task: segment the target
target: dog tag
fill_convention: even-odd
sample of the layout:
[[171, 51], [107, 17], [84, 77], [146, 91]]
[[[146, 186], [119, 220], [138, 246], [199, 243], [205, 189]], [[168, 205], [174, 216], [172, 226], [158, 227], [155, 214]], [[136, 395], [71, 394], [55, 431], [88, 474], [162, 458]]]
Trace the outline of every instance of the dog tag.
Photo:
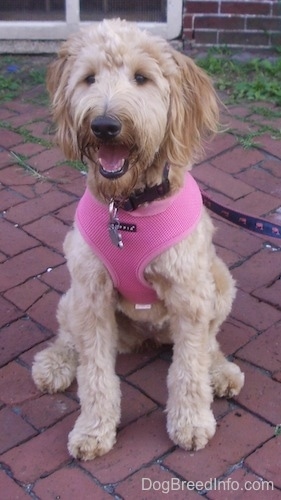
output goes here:
[[109, 205], [109, 212], [110, 218], [108, 227], [110, 239], [111, 239], [112, 244], [118, 248], [122, 249], [124, 245], [122, 239], [122, 237], [119, 231], [119, 227], [120, 225], [119, 220], [117, 216], [117, 209], [114, 204], [114, 201], [111, 201]]
[[124, 245], [122, 239], [122, 237], [118, 230], [119, 223], [110, 223], [109, 226], [109, 233], [111, 241], [115, 246], [121, 249]]

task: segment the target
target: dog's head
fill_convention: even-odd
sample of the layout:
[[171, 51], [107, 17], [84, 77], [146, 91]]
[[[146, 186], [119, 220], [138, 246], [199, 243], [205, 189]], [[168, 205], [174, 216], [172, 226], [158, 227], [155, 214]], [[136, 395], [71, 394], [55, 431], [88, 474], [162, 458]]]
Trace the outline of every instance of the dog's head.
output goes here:
[[171, 179], [175, 178], [175, 185], [181, 183], [183, 170], [190, 167], [201, 147], [205, 137], [216, 130], [218, 115], [217, 99], [209, 78], [191, 59], [173, 50], [166, 41], [138, 29], [135, 24], [112, 19], [78, 32], [62, 45], [57, 59], [48, 69], [47, 86], [52, 99], [53, 115], [58, 127], [57, 132], [58, 141], [67, 158], [73, 161], [85, 156], [89, 161], [89, 182], [92, 189], [101, 199], [107, 200], [115, 196], [127, 196], [134, 189], [160, 182], [165, 161], [171, 164]]

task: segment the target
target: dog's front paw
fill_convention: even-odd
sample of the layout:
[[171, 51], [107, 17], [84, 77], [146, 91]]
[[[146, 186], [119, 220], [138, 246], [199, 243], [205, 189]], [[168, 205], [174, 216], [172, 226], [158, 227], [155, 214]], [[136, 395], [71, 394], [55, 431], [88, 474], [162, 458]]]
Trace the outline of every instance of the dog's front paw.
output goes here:
[[240, 391], [244, 384], [244, 373], [242, 373], [239, 367], [235, 364], [226, 360], [225, 359], [225, 363], [215, 370], [211, 372], [211, 378], [214, 392], [217, 397], [225, 397], [230, 398], [239, 394]]
[[71, 383], [75, 377], [76, 373], [76, 366], [77, 362], [75, 352], [69, 350], [65, 352], [53, 345], [36, 354], [32, 368], [32, 377], [37, 388], [43, 392], [53, 393], [65, 390]]
[[182, 448], [189, 451], [193, 450], [195, 451], [204, 448], [208, 442], [213, 436], [215, 434], [216, 426], [216, 422], [212, 412], [210, 410], [204, 412], [204, 414], [196, 416], [196, 418], [192, 418], [193, 415], [179, 418], [175, 417], [177, 416], [172, 417], [168, 415], [167, 424], [167, 429], [171, 440]]
[[68, 440], [68, 451], [72, 457], [82, 460], [87, 461], [103, 455], [110, 451], [116, 442], [116, 428], [100, 422], [99, 426], [92, 427], [84, 420], [79, 417], [72, 431], [70, 432]]

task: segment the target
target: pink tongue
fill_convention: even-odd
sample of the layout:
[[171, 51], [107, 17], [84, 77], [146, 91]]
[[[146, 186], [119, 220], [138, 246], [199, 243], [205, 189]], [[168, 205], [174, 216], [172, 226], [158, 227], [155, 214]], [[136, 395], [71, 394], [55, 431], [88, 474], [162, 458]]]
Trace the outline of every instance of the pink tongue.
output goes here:
[[99, 161], [102, 167], [106, 171], [113, 172], [121, 170], [124, 164], [125, 160], [129, 155], [129, 151], [127, 147], [122, 145], [111, 145], [113, 146], [102, 145], [99, 149], [98, 153], [99, 157]]

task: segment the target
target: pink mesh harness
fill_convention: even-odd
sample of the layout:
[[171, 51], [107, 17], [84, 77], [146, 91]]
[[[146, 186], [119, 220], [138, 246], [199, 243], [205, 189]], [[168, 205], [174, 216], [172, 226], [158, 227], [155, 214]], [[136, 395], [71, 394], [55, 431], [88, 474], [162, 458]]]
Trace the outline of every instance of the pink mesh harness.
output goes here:
[[103, 262], [111, 275], [115, 287], [124, 298], [137, 305], [151, 304], [157, 300], [157, 294], [144, 277], [144, 271], [147, 265], [158, 255], [180, 241], [193, 230], [199, 220], [202, 209], [202, 199], [199, 187], [191, 175], [187, 173], [185, 177], [185, 182], [183, 188], [173, 196], [163, 200], [155, 201], [146, 206], [142, 206], [133, 212], [129, 212], [119, 209], [118, 216], [122, 226], [136, 225], [136, 232], [128, 231], [122, 231], [122, 238], [124, 245], [122, 249], [115, 247], [110, 240], [108, 232], [109, 214], [108, 207], [95, 199], [87, 188], [78, 205], [75, 220], [82, 235], [94, 252]]

